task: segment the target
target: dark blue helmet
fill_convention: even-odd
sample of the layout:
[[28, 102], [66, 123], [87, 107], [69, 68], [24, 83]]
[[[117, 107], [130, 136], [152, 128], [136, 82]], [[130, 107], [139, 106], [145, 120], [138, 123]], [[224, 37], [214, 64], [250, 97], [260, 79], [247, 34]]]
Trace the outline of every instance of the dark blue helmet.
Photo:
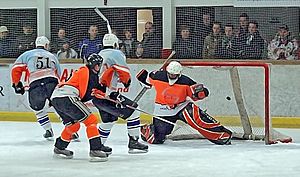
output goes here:
[[94, 53], [90, 55], [87, 60], [87, 65], [91, 67], [92, 68], [96, 65], [101, 65], [103, 61], [103, 58], [99, 55], [95, 53]]

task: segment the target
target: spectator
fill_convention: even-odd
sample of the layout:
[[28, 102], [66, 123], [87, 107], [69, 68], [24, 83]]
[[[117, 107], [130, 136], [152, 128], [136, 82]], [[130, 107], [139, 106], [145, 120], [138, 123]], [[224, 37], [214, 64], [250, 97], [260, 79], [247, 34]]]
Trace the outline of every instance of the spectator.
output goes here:
[[240, 24], [238, 32], [238, 36], [241, 38], [245, 38], [247, 35], [249, 31], [248, 32], [249, 21], [249, 17], [247, 13], [242, 13], [241, 15], [240, 13], [239, 20], [239, 24]]
[[297, 59], [300, 60], [300, 33], [298, 37], [296, 37], [296, 40], [298, 45], [298, 49], [296, 53], [297, 55]]
[[66, 38], [64, 41], [60, 41], [62, 42], [62, 46], [60, 50], [57, 53], [58, 59], [73, 59], [77, 58], [77, 53], [74, 49], [70, 47], [70, 43], [69, 42]]
[[199, 26], [199, 27], [195, 29], [196, 39], [197, 37], [200, 54], [200, 57], [202, 57], [202, 52], [204, 43], [204, 39], [211, 33], [212, 27], [212, 21], [211, 14], [207, 12], [204, 12], [202, 16], [202, 21]]
[[127, 58], [135, 58], [137, 57], [135, 53], [137, 46], [138, 41], [133, 38], [132, 35], [131, 30], [129, 29], [125, 29], [123, 33], [124, 34], [123, 47], [123, 51]]
[[278, 27], [278, 32], [275, 36], [273, 40], [269, 43], [268, 48], [268, 58], [271, 59], [277, 60], [281, 59], [286, 60], [293, 60], [297, 59], [297, 51], [299, 47], [298, 44], [297, 40], [294, 38], [292, 38], [287, 25], [282, 25]]
[[205, 37], [204, 44], [202, 52], [202, 58], [205, 59], [212, 59], [216, 57], [215, 55], [215, 51], [218, 43], [220, 42], [222, 37], [221, 30], [221, 23], [219, 22], [214, 22], [212, 28], [212, 33]]
[[19, 55], [26, 51], [31, 50], [35, 48], [35, 42], [36, 36], [33, 29], [31, 24], [27, 23], [23, 25], [23, 33], [16, 38], [18, 51], [18, 55]]
[[241, 41], [241, 47], [239, 52], [240, 56], [240, 58], [247, 59], [262, 59], [262, 56], [264, 48], [264, 41], [260, 34], [258, 30], [258, 23], [255, 21], [251, 21], [250, 23], [249, 21], [248, 33], [243, 41]]
[[123, 49], [123, 42], [120, 38], [118, 31], [116, 29], [112, 29], [112, 34], [116, 35], [118, 37], [118, 41], [119, 49], [124, 52]]
[[217, 46], [216, 51], [216, 57], [222, 59], [235, 59], [236, 57], [236, 50], [235, 52], [236, 44], [236, 38], [233, 31], [233, 25], [231, 24], [226, 24], [224, 30], [225, 34], [221, 39]]
[[145, 27], [145, 32], [143, 35], [142, 43], [143, 49], [143, 53], [142, 58], [160, 58], [160, 54], [162, 46], [162, 40], [154, 31], [152, 22], [146, 22]]
[[79, 44], [80, 58], [84, 59], [88, 58], [89, 55], [93, 53], [99, 53], [102, 48], [102, 40], [99, 36], [98, 38], [98, 27], [95, 25], [91, 25], [88, 30], [89, 36], [88, 38], [84, 38]]
[[14, 57], [15, 57], [15, 55], [13, 51], [13, 38], [12, 40], [9, 36], [9, 32], [6, 26], [1, 26], [0, 29], [0, 58], [9, 57], [7, 58]]
[[176, 52], [176, 57], [174, 58], [183, 59], [190, 59], [199, 58], [199, 54], [195, 38], [191, 37], [190, 33], [190, 29], [186, 25], [182, 25], [180, 28], [181, 37], [176, 39], [173, 45], [173, 50], [177, 51]]
[[[249, 17], [247, 13], [241, 13], [239, 16], [239, 26], [237, 30], [236, 31], [236, 36], [238, 48], [241, 48], [242, 46], [242, 41], [246, 41], [247, 39], [245, 38], [247, 38], [249, 22]], [[240, 57], [239, 55], [238, 57]]]
[[52, 46], [51, 47], [51, 51], [55, 53], [59, 51], [62, 47], [65, 42], [65, 41], [69, 41], [70, 40], [66, 37], [66, 33], [64, 28], [59, 28], [57, 35], [57, 38], [53, 40]]

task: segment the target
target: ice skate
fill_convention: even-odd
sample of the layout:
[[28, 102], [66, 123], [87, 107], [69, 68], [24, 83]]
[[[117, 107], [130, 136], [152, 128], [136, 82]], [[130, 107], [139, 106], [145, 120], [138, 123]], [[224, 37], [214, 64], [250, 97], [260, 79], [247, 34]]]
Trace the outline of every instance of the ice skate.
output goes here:
[[52, 129], [48, 129], [50, 130], [46, 130], [45, 134], [43, 136], [44, 138], [50, 141], [53, 141], [54, 139], [54, 134]]
[[72, 151], [65, 149], [58, 149], [56, 146], [54, 149], [54, 156], [60, 158], [68, 159], [72, 159], [73, 157], [73, 153], [74, 155], [73, 151]]
[[148, 151], [148, 146], [138, 142], [138, 137], [134, 137], [129, 135], [129, 141], [128, 145], [129, 151], [127, 152], [131, 154], [140, 153], [147, 153]]
[[107, 154], [101, 150], [91, 150], [89, 154], [90, 156], [90, 162], [104, 162], [108, 160]]
[[101, 151], [105, 152], [107, 156], [111, 155], [112, 153], [112, 148], [111, 148], [107, 146], [102, 145], [101, 147]]

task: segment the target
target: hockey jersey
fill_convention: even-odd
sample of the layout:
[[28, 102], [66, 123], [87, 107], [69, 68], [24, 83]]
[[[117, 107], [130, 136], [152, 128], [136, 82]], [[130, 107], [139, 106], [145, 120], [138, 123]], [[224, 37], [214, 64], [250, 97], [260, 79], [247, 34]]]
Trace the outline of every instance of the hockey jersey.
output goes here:
[[100, 71], [100, 83], [109, 88], [110, 91], [115, 91], [117, 88], [118, 81], [124, 84], [128, 83], [131, 77], [129, 68], [126, 62], [126, 57], [122, 51], [114, 49], [105, 49], [100, 51], [99, 55], [103, 58], [103, 62]]
[[188, 100], [187, 102], [187, 97], [192, 97], [193, 94], [190, 86], [191, 86], [197, 83], [190, 78], [184, 75], [178, 78], [174, 85], [169, 85], [168, 79], [166, 71], [154, 71], [149, 74], [149, 81], [151, 85], [155, 88], [156, 92], [155, 102], [154, 115], [161, 116], [170, 116], [175, 115], [186, 106], [189, 102]]
[[40, 79], [48, 77], [53, 77], [59, 79], [59, 78], [61, 74], [61, 69], [57, 57], [48, 51], [44, 49], [32, 49], [34, 50], [27, 51], [20, 55], [17, 59], [13, 65], [11, 72], [12, 82], [16, 84], [20, 81], [23, 72], [27, 73], [28, 77], [26, 81], [29, 84], [34, 81]]
[[96, 74], [89, 70], [90, 69], [86, 66], [82, 66], [84, 67], [81, 67], [73, 73], [71, 78], [67, 81], [59, 84], [59, 88], [58, 86], [54, 91], [52, 95], [52, 98], [59, 97], [63, 97], [67, 96], [74, 97], [79, 97], [83, 103], [92, 99], [91, 93], [93, 88], [97, 88], [100, 87], [99, 82], [98, 74]]

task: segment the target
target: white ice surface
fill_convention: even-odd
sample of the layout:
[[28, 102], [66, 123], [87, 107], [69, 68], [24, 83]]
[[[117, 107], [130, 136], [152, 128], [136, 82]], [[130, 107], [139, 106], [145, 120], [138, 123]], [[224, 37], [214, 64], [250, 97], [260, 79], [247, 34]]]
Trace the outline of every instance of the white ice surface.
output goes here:
[[[113, 128], [112, 133], [106, 145], [113, 147], [113, 153], [107, 162], [92, 163], [88, 161], [88, 157], [89, 147], [86, 139], [85, 128], [82, 126], [80, 133], [81, 142], [71, 142], [68, 148], [75, 152], [73, 160], [57, 159], [53, 157], [53, 141], [47, 141], [42, 138], [43, 130], [37, 123], [4, 122], [0, 122], [0, 177], [88, 177], [92, 176], [107, 177], [199, 177], [300, 177], [300, 129], [288, 129], [280, 130], [294, 138], [294, 143], [270, 145], [264, 145], [264, 142], [242, 141], [233, 141], [232, 145], [228, 146], [220, 146], [212, 144], [206, 140], [172, 141], [168, 141], [162, 145], [150, 145], [149, 153], [132, 155], [127, 153], [127, 140], [126, 126], [122, 124], [118, 124]], [[62, 124], [53, 124], [56, 137], [58, 136], [62, 128]]]

